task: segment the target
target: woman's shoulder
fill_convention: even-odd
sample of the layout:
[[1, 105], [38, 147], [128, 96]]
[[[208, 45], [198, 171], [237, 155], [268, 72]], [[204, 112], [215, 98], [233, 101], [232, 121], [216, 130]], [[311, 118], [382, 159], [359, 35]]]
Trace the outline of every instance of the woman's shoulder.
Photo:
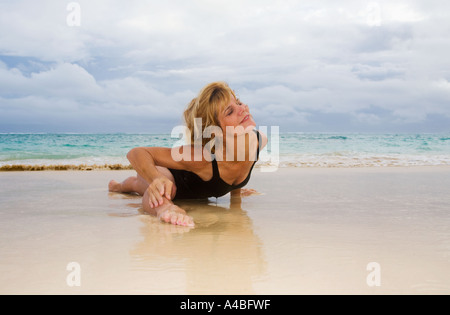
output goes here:
[[198, 145], [189, 145], [189, 147], [184, 149], [189, 151], [189, 154], [185, 154], [186, 159], [185, 160], [186, 164], [189, 168], [190, 171], [196, 171], [204, 169], [206, 166], [210, 165], [210, 164], [214, 158], [214, 155], [203, 147], [204, 146]]

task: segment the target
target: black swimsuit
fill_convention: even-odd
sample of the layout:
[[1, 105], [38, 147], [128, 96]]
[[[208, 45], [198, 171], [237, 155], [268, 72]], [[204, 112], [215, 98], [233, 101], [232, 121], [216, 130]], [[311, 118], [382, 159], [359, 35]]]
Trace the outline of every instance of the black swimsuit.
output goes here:
[[220, 176], [217, 162], [214, 155], [212, 161], [213, 175], [210, 181], [203, 181], [198, 175], [192, 172], [184, 170], [170, 169], [169, 170], [172, 174], [174, 176], [175, 184], [177, 188], [175, 199], [202, 199], [212, 197], [220, 197], [230, 192], [230, 191], [244, 187], [248, 183], [254, 166], [259, 157], [259, 153], [261, 144], [260, 136], [259, 132], [255, 130], [258, 137], [257, 159], [253, 164], [246, 179], [237, 185], [231, 185], [223, 181]]

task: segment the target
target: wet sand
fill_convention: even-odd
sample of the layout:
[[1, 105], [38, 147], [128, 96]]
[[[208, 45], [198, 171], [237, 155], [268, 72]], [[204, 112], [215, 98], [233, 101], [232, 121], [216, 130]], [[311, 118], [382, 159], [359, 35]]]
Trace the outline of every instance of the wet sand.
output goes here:
[[[270, 174], [255, 170], [247, 187], [255, 189], [262, 194], [243, 198], [241, 203], [230, 204], [229, 196], [207, 201], [178, 202], [194, 217], [197, 225], [192, 229], [162, 223], [152, 216], [141, 213], [141, 197], [107, 192], [107, 184], [110, 179], [122, 180], [135, 172], [131, 171], [76, 171], [0, 172], [0, 294], [450, 294], [450, 167], [388, 168], [284, 168]], [[71, 262], [76, 262], [79, 269], [66, 269]], [[373, 261], [380, 269], [366, 269]], [[73, 279], [80, 280], [79, 287]]]

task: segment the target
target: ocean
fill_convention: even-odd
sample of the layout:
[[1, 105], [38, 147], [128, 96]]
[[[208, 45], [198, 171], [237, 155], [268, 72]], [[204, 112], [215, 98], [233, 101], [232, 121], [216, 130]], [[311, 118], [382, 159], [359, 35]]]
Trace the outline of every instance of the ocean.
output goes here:
[[[374, 134], [352, 133], [273, 133], [269, 130], [268, 134], [269, 143], [263, 152], [256, 167], [268, 165], [279, 167], [375, 167], [398, 166], [427, 166], [450, 165], [450, 134]], [[0, 170], [87, 169], [130, 169], [126, 156], [130, 149], [140, 146], [156, 146], [171, 147], [180, 143], [180, 139], [167, 134], [58, 134], [48, 133], [28, 134], [9, 133], [0, 135]]]

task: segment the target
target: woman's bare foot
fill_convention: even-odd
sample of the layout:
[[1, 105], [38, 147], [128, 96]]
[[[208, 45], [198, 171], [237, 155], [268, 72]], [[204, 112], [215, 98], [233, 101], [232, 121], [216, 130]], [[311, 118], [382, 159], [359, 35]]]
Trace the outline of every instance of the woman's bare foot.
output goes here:
[[114, 180], [111, 180], [109, 183], [108, 187], [110, 192], [121, 192], [121, 183], [118, 182]]
[[178, 225], [190, 227], [194, 227], [194, 222], [192, 217], [188, 216], [185, 210], [176, 205], [165, 197], [163, 197], [163, 204], [153, 208], [150, 204], [149, 195], [148, 191], [146, 191], [143, 196], [142, 201], [142, 206], [144, 211], [150, 214], [156, 216], [160, 220], [164, 222], [173, 224], [174, 225]]
[[158, 213], [157, 217], [162, 221], [173, 224], [174, 225], [178, 225], [190, 227], [194, 227], [195, 225], [192, 217], [188, 216], [185, 211], [181, 208], [173, 204], [172, 204], [166, 208], [158, 212]]

